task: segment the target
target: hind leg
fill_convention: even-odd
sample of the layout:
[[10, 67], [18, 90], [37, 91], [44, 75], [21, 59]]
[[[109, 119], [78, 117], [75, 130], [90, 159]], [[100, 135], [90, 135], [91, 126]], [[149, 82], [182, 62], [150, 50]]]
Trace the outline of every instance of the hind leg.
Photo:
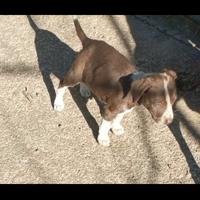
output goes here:
[[56, 99], [55, 97], [54, 106], [54, 110], [58, 111], [62, 111], [64, 108], [64, 102], [63, 100], [64, 94], [66, 90], [67, 86], [62, 86], [64, 87], [59, 87], [57, 90]]
[[117, 116], [113, 119], [112, 124], [112, 132], [116, 135], [122, 135], [124, 133], [124, 129], [122, 125], [121, 126], [121, 122], [123, 118], [125, 113], [121, 113], [117, 114]]
[[74, 69], [70, 70], [65, 76], [64, 79], [60, 81], [59, 86], [57, 90], [56, 97], [54, 103], [54, 110], [58, 111], [62, 111], [64, 108], [64, 103], [63, 99], [65, 92], [68, 87], [72, 87], [78, 84], [81, 80], [81, 76], [77, 74], [72, 70]]

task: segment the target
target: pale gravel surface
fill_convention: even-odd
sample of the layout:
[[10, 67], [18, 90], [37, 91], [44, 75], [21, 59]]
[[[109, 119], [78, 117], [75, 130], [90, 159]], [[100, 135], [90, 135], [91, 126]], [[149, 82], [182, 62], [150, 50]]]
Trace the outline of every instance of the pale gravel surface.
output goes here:
[[[200, 149], [198, 137], [193, 137], [193, 133], [200, 134], [200, 118], [198, 113], [199, 97], [198, 87], [194, 93], [190, 93], [186, 105], [182, 99], [177, 104], [176, 115], [183, 118], [179, 127], [176, 122], [171, 130], [166, 126], [154, 123], [149, 114], [143, 107], [138, 107], [125, 116], [123, 123], [126, 133], [122, 136], [117, 136], [110, 134], [111, 140], [111, 147], [104, 147], [97, 144], [91, 127], [96, 130], [101, 118], [97, 104], [94, 99], [89, 100], [86, 108], [84, 99], [79, 96], [78, 90], [67, 91], [65, 95], [65, 109], [60, 113], [53, 111], [50, 97], [39, 69], [46, 69], [45, 65], [58, 69], [59, 59], [63, 52], [51, 56], [54, 41], [45, 41], [45, 33], [41, 41], [42, 45], [36, 50], [34, 42], [35, 38], [35, 33], [31, 27], [26, 16], [0, 16], [0, 111], [0, 183], [195, 183], [199, 183], [200, 179], [199, 167], [200, 161]], [[162, 69], [166, 65], [176, 63], [175, 69], [190, 67], [192, 71], [200, 69], [198, 65], [192, 68], [193, 60], [197, 60], [199, 53], [192, 48], [170, 38], [144, 21], [140, 20], [141, 18], [159, 25], [163, 23], [144, 16], [128, 17], [128, 23], [126, 16], [112, 16], [79, 16], [81, 25], [88, 36], [97, 39], [102, 39], [112, 45], [131, 60], [136, 63], [145, 71], [154, 71]], [[72, 16], [55, 16], [31, 16], [40, 29], [48, 30], [75, 51], [81, 50], [81, 44], [75, 33]], [[50, 75], [56, 90], [59, 81], [55, 76]], [[37, 50], [42, 59], [38, 64]], [[186, 62], [187, 66], [182, 66], [182, 62]], [[51, 35], [47, 38], [51, 40]], [[190, 101], [193, 96], [194, 101]], [[173, 135], [177, 136], [177, 141]]]

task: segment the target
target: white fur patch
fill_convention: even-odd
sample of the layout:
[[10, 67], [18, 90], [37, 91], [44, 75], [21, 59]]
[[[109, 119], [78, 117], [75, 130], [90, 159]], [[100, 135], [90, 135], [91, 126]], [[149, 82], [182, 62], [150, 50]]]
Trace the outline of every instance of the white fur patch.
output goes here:
[[121, 122], [125, 114], [130, 112], [134, 109], [132, 108], [130, 109], [118, 114], [113, 120], [112, 123], [112, 130], [115, 135], [122, 135], [124, 133], [124, 129], [122, 125], [121, 126]]
[[105, 146], [109, 146], [110, 144], [110, 140], [108, 134], [111, 127], [112, 122], [111, 121], [107, 121], [103, 119], [103, 120], [99, 128], [98, 142], [102, 145]]
[[124, 113], [119, 113], [121, 114], [118, 114], [114, 120], [112, 122], [112, 130], [115, 135], [122, 135], [124, 133], [124, 129], [122, 125], [121, 124], [121, 120], [123, 119], [124, 115]]
[[110, 144], [110, 140], [108, 134], [111, 128], [112, 128], [112, 131], [117, 135], [122, 135], [124, 133], [124, 129], [120, 123], [126, 113], [130, 112], [134, 109], [132, 108], [130, 109], [118, 114], [112, 121], [108, 121], [103, 119], [101, 124], [99, 128], [98, 142], [102, 145], [105, 146], [109, 146]]
[[166, 81], [164, 78], [164, 84], [165, 96], [167, 104], [166, 109], [161, 118], [161, 122], [164, 123], [166, 119], [169, 119], [173, 120], [174, 115], [173, 113], [172, 104], [171, 104], [169, 92], [167, 87], [168, 83], [169, 80], [167, 75], [165, 73], [164, 75], [167, 79]]
[[122, 135], [124, 133], [124, 129], [120, 123], [126, 113], [130, 112], [134, 109], [132, 108], [130, 109], [118, 114], [112, 121], [108, 121], [103, 119], [103, 120], [99, 128], [98, 142], [102, 145], [105, 146], [109, 146], [110, 144], [110, 140], [108, 134], [111, 128], [112, 128], [112, 131], [117, 135]]
[[64, 106], [63, 97], [67, 87], [65, 86], [61, 88], [58, 88], [56, 96], [54, 103], [54, 110], [58, 111], [62, 111], [64, 108]]

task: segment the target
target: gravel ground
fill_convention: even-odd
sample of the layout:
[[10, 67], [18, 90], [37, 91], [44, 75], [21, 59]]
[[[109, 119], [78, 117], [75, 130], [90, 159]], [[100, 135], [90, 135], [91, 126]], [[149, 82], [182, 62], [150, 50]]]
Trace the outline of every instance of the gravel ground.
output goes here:
[[[169, 23], [167, 18], [160, 16], [108, 16], [104, 15], [92, 16], [78, 16], [84, 30], [89, 37], [106, 41], [135, 63], [144, 71], [159, 71], [166, 67], [170, 67], [178, 72], [179, 77], [178, 82], [180, 89], [180, 97], [175, 107], [175, 121], [169, 127], [154, 123], [145, 107], [136, 107], [132, 112], [127, 114], [123, 121], [125, 132], [124, 136], [115, 136], [110, 133], [111, 141], [111, 147], [100, 146], [96, 140], [97, 130], [101, 120], [98, 105], [94, 99], [85, 100], [79, 94], [78, 87], [68, 90], [65, 95], [65, 108], [63, 112], [55, 112], [52, 107], [52, 103], [55, 96], [55, 90], [59, 83], [58, 78], [63, 76], [73, 59], [77, 51], [81, 50], [81, 44], [75, 33], [72, 16], [37, 15], [31, 17], [40, 29], [31, 26], [26, 16], [1, 16], [0, 18], [0, 84], [0, 130], [1, 134], [0, 141], [0, 183], [126, 183], [130, 184], [137, 183], [200, 183], [200, 143], [199, 90], [200, 52], [187, 42], [187, 37], [191, 36], [192, 41], [200, 45], [200, 40], [196, 37], [194, 29], [190, 31], [186, 26], [187, 33], [173, 25], [174, 21]], [[190, 87], [193, 83], [194, 87]]]

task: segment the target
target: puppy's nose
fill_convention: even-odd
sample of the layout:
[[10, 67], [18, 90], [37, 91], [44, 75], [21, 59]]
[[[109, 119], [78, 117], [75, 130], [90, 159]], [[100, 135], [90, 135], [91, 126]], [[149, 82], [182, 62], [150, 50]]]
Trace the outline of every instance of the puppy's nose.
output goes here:
[[171, 122], [172, 124], [173, 118], [165, 118], [164, 123], [167, 125], [169, 125]]

